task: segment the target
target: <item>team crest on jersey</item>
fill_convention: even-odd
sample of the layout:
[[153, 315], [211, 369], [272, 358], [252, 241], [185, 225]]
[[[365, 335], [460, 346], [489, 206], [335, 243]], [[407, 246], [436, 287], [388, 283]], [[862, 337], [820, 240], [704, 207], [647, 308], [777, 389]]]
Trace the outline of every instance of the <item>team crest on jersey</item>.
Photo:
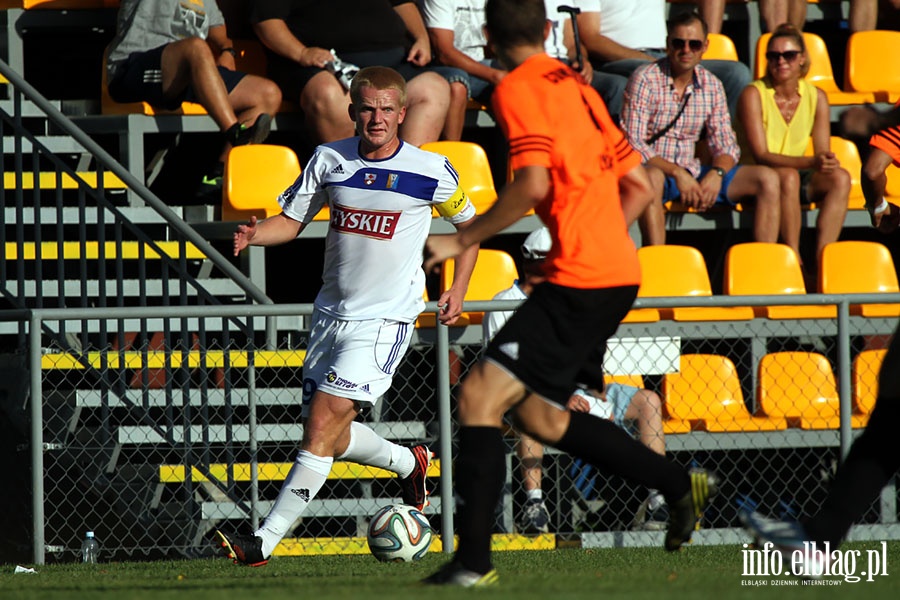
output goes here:
[[399, 175], [394, 173], [390, 173], [387, 178], [386, 187], [388, 189], [392, 189], [396, 190], [398, 185], [399, 179]]
[[378, 176], [374, 173], [365, 173], [364, 176], [364, 181], [366, 185], [372, 185], [375, 181], [377, 177]]
[[345, 174], [345, 172], [343, 169], [341, 164], [338, 164], [337, 166], [333, 168], [330, 172], [330, 174], [341, 175]]
[[402, 211], [386, 211], [368, 210], [353, 208], [334, 203], [331, 210], [331, 227], [338, 232], [354, 234], [379, 239], [389, 240], [393, 238]]

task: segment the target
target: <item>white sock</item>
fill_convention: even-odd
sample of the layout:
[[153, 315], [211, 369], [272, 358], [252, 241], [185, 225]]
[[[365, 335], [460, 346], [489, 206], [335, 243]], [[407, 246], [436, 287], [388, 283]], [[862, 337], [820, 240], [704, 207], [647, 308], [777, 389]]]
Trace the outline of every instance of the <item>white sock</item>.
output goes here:
[[337, 458], [341, 460], [346, 460], [370, 466], [382, 468], [396, 473], [400, 478], [408, 477], [415, 467], [415, 457], [410, 449], [391, 442], [381, 437], [373, 430], [365, 424], [353, 421], [350, 428], [350, 439], [346, 451]]
[[528, 490], [526, 492], [526, 500], [537, 500], [542, 501], [543, 497], [543, 493], [541, 488], [536, 489]]
[[302, 515], [308, 504], [319, 492], [332, 468], [333, 458], [316, 456], [305, 450], [300, 450], [273, 506], [260, 528], [253, 534], [262, 538], [262, 552], [265, 557], [270, 556], [275, 547], [287, 533], [294, 522]]

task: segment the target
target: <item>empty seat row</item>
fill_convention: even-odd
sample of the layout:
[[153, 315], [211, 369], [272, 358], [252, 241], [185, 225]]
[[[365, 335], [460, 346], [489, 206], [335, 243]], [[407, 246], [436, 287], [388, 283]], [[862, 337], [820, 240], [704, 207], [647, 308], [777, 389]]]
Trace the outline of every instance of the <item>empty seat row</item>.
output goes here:
[[[836, 380], [828, 359], [823, 355], [812, 352], [776, 352], [762, 356], [757, 367], [756, 411], [750, 412], [744, 398], [736, 367], [728, 357], [706, 354], [686, 354], [681, 356], [679, 373], [664, 375], [662, 385], [662, 393], [669, 418], [690, 424], [689, 429], [713, 432], [738, 432], [775, 431], [793, 428], [808, 430], [827, 430], [840, 428], [840, 405]], [[852, 370], [851, 427], [864, 427], [873, 408], [877, 394], [877, 377], [885, 350], [865, 350], [853, 360]]]

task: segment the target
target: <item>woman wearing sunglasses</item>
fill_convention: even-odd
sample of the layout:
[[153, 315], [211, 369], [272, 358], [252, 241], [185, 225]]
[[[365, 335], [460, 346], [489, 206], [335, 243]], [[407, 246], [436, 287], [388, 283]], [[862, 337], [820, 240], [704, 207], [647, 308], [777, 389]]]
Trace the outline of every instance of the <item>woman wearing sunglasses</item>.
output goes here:
[[[816, 202], [819, 208], [817, 224], [816, 260], [825, 245], [838, 239], [846, 214], [851, 183], [849, 173], [841, 167], [830, 147], [830, 111], [826, 94], [804, 78], [810, 67], [802, 33], [792, 25], [784, 24], [776, 28], [769, 40], [766, 55], [767, 67], [763, 78], [752, 82], [741, 95], [738, 107], [739, 121], [742, 125], [747, 147], [756, 163], [774, 168], [779, 176], [781, 188], [781, 217], [780, 232], [783, 242], [799, 253], [802, 203]], [[814, 155], [807, 155], [806, 150], [811, 137]], [[808, 274], [812, 275], [810, 265], [806, 265]]]

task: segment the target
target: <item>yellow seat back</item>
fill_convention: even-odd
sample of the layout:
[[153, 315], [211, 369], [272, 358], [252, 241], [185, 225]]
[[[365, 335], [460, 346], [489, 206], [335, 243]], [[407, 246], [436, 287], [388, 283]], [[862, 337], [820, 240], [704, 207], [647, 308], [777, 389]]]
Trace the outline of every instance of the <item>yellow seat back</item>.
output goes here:
[[852, 402], [855, 411], [865, 415], [870, 415], [877, 399], [878, 389], [878, 378], [886, 350], [880, 349], [876, 350], [865, 350], [859, 353], [852, 363]]
[[709, 45], [706, 51], [703, 55], [703, 59], [708, 60], [727, 60], [738, 61], [739, 59], [735, 45], [731, 38], [723, 34], [709, 33], [708, 38]]
[[[759, 242], [738, 243], [729, 248], [726, 257], [723, 287], [725, 295], [758, 295], [803, 294], [807, 292], [798, 257], [792, 248], [783, 244]], [[755, 316], [773, 319], [798, 318], [834, 318], [836, 311], [835, 307], [825, 306], [764, 306], [754, 307]]]
[[900, 31], [873, 30], [853, 33], [849, 38], [846, 48], [845, 77], [847, 90], [863, 92], [874, 92], [879, 102], [895, 102], [900, 96], [900, 54], [897, 50], [900, 46]]
[[494, 183], [490, 165], [487, 155], [482, 147], [472, 142], [456, 141], [439, 141], [422, 144], [421, 149], [440, 154], [448, 158], [451, 164], [459, 175], [459, 183], [475, 207], [478, 214], [485, 212], [497, 200], [497, 193]]
[[839, 426], [839, 399], [834, 375], [830, 364], [824, 355], [808, 352], [778, 352], [765, 355], [760, 361], [758, 369], [758, 398], [760, 410], [766, 415], [787, 418], [793, 425], [806, 429], [831, 429]]
[[[489, 301], [498, 293], [512, 286], [518, 276], [515, 262], [509, 254], [501, 250], [489, 249], [479, 249], [477, 259], [464, 300], [469, 301]], [[455, 265], [455, 259], [450, 259], [444, 262], [441, 273], [440, 289], [442, 293], [451, 287], [453, 281]], [[484, 313], [479, 310], [474, 312], [463, 312], [470, 324], [480, 324], [483, 320]]]
[[300, 174], [301, 168], [298, 158], [293, 150], [284, 146], [260, 144], [234, 147], [229, 153], [226, 160], [223, 184], [222, 221], [246, 221], [252, 216], [262, 219], [282, 213], [277, 197], [294, 182]]
[[[864, 293], [895, 293], [900, 292], [896, 270], [890, 251], [882, 243], [870, 241], [840, 241], [827, 244], [822, 252], [819, 274], [819, 287], [822, 293], [831, 294]], [[860, 304], [851, 306], [851, 314], [869, 317], [891, 317], [900, 316], [900, 304]]]

